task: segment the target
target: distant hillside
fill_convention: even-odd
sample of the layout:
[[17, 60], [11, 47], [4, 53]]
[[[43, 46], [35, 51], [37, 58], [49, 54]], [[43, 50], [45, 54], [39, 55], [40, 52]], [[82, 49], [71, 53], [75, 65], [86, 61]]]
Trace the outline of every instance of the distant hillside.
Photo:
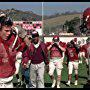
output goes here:
[[44, 20], [44, 26], [47, 26], [50, 27], [48, 26], [52, 27], [53, 26], [54, 27], [55, 26], [64, 24], [67, 19], [69, 21], [76, 17], [81, 17], [79, 16], [83, 14], [81, 13], [77, 13], [79, 14], [71, 14], [67, 15], [69, 14], [64, 15], [60, 15], [60, 16], [48, 19]]
[[38, 20], [38, 21], [42, 20], [42, 16], [36, 14], [31, 11], [25, 11], [17, 10], [13, 8], [11, 9], [1, 10], [0, 8], [0, 13], [2, 11], [7, 14], [14, 20], [16, 21], [17, 20], [21, 20], [19, 21], [24, 20], [29, 20], [27, 21], [33, 20], [31, 21], [35, 20], [34, 21]]

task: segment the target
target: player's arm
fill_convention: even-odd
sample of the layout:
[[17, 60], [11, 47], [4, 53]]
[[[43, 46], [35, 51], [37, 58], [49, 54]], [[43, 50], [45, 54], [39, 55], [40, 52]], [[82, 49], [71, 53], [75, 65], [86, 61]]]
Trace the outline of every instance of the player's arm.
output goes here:
[[59, 47], [64, 53], [66, 50], [66, 44], [63, 43], [62, 46], [59, 42]]
[[16, 69], [15, 74], [18, 74], [20, 66], [20, 65], [22, 58], [22, 52], [18, 52], [16, 55], [16, 60], [15, 65]]
[[49, 42], [45, 45], [47, 45], [47, 50], [51, 50], [50, 49], [54, 43], [53, 42]]
[[25, 68], [29, 68], [31, 61], [30, 56], [30, 52], [28, 47], [27, 50], [23, 53], [22, 64], [24, 68], [25, 70]]

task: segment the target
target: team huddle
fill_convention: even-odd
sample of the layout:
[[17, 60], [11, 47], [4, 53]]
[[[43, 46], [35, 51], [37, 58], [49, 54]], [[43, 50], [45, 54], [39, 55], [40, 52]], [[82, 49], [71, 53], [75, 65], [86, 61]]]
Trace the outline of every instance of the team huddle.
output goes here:
[[[28, 84], [27, 88], [44, 88], [44, 75], [45, 71], [47, 72], [50, 77], [52, 81], [52, 86], [50, 87], [54, 88], [56, 84], [57, 89], [58, 88], [60, 88], [61, 76], [62, 71], [63, 67], [63, 63], [64, 63], [68, 66], [68, 82], [66, 83], [69, 87], [70, 86], [72, 75], [73, 68], [75, 71], [75, 85], [78, 85], [78, 74], [79, 56], [81, 59], [84, 58], [88, 68], [89, 67], [90, 51], [90, 37], [86, 40], [86, 44], [81, 46], [76, 43], [76, 38], [67, 43], [60, 41], [60, 37], [58, 35], [54, 35], [52, 41], [53, 42], [48, 42], [44, 43], [40, 38], [39, 33], [36, 31], [32, 31], [31, 36], [32, 37], [28, 37], [24, 32], [23, 36], [20, 37], [18, 32], [18, 28], [17, 27], [13, 27], [13, 22], [9, 17], [4, 14], [1, 14], [0, 19], [0, 88], [14, 88], [12, 80], [15, 74], [19, 82], [20, 82], [19, 75], [19, 70], [21, 73], [22, 71], [22, 83], [20, 84], [23, 84], [25, 78], [26, 85], [27, 84]], [[56, 68], [57, 74], [57, 79], [55, 79], [55, 77], [54, 72]], [[67, 57], [67, 61], [65, 62], [64, 61], [64, 57]], [[88, 75], [88, 81], [90, 81], [90, 77]], [[20, 65], [21, 66], [21, 72], [20, 70]], [[88, 72], [90, 72], [89, 69]], [[30, 71], [30, 73], [27, 72]], [[25, 75], [28, 74], [27, 76]], [[23, 31], [22, 32], [23, 34]]]

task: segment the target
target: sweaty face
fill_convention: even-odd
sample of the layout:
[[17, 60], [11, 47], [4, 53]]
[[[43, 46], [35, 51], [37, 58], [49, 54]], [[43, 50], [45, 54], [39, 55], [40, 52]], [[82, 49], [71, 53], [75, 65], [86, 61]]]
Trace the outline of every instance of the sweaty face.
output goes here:
[[0, 32], [0, 36], [1, 36], [3, 40], [7, 40], [10, 34], [12, 29], [11, 30], [11, 26], [3, 26], [1, 31]]

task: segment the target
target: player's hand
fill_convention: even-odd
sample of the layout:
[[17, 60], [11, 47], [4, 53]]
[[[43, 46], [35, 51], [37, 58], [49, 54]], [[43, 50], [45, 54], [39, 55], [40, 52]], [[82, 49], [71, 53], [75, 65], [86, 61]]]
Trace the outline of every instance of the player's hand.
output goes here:
[[64, 62], [62, 63], [68, 66], [68, 62]]
[[26, 69], [27, 68], [27, 64], [25, 63], [22, 65], [23, 69]]
[[65, 62], [63, 62], [67, 65], [69, 63]]

